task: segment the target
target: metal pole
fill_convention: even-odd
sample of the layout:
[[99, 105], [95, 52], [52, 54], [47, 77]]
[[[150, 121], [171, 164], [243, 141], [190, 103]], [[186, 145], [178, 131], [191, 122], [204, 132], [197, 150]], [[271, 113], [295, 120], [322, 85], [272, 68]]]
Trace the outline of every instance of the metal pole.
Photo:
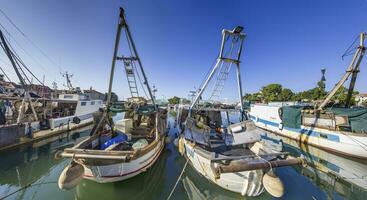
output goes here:
[[[363, 45], [364, 39], [364, 35], [367, 33], [363, 33], [362, 35], [361, 33], [361, 46], [359, 47], [358, 48], [354, 55], [352, 60], [346, 72], [342, 78], [330, 92], [318, 108], [318, 110], [322, 110], [335, 94], [339, 89], [345, 82], [351, 74], [355, 68], [354, 66], [358, 56], [362, 57], [363, 59], [363, 53], [364, 55], [365, 48]], [[358, 59], [357, 65], [359, 66], [361, 59]], [[362, 38], [363, 36], [363, 40]]]
[[201, 88], [199, 88], [199, 92], [196, 96], [191, 105], [189, 111], [189, 116], [191, 116], [191, 112], [193, 108], [200, 98], [208, 84], [211, 79], [215, 73], [222, 59], [224, 48], [226, 32], [226, 30], [223, 30], [222, 33], [222, 39], [221, 46], [220, 50], [219, 57], [217, 60], [217, 62], [213, 68], [207, 79]]
[[350, 107], [351, 101], [352, 96], [356, 80], [358, 72], [360, 67], [359, 67], [364, 55], [366, 49], [364, 46], [364, 42], [366, 33], [361, 33], [360, 36], [360, 45], [361, 46], [357, 47], [361, 49], [360, 52], [358, 60], [355, 67], [352, 72], [352, 77], [350, 82], [350, 86], [349, 87], [347, 96], [346, 103], [345, 107], [347, 108]]
[[243, 98], [242, 87], [240, 67], [240, 57], [242, 52], [243, 40], [244, 37], [240, 36], [241, 41], [240, 46], [238, 52], [237, 61], [236, 66], [237, 64], [237, 77], [239, 98], [241, 106], [240, 108], [241, 112], [241, 121], [243, 121], [243, 115], [244, 111], [243, 104]]
[[122, 9], [122, 16], [120, 16], [122, 19], [123, 25], [125, 26], [126, 30], [126, 32], [131, 42], [132, 48], [139, 64], [140, 69], [142, 73], [144, 79], [144, 83], [145, 83], [149, 93], [151, 99], [153, 103], [155, 110], [156, 108], [155, 100], [149, 85], [145, 72], [143, 68], [143, 66], [137, 51], [136, 48], [135, 44], [131, 35], [131, 33], [130, 31], [124, 15], [124, 11], [123, 8], [120, 8], [121, 11]]
[[119, 43], [120, 41], [121, 30], [123, 25], [124, 25], [124, 12], [123, 8], [120, 7], [120, 15], [119, 22], [117, 27], [117, 31], [115, 41], [114, 51], [112, 61], [110, 75], [108, 92], [107, 97], [106, 108], [107, 106], [107, 113], [108, 111], [110, 106], [111, 100], [112, 86], [114, 74], [115, 65], [117, 57]]
[[0, 38], [4, 47], [4, 50], [10, 61], [14, 69], [23, 88], [25, 90], [23, 99], [22, 104], [20, 107], [17, 121], [18, 123], [21, 121], [23, 108], [25, 99], [29, 101], [31, 109], [36, 121], [38, 120], [38, 118], [33, 106], [32, 103], [29, 93], [29, 89], [26, 85], [23, 78], [20, 73], [16, 64], [13, 58], [13, 53], [8, 46], [3, 34], [3, 33], [0, 29]]
[[243, 110], [244, 112], [243, 105], [243, 101], [242, 86], [241, 79], [240, 70], [240, 66], [238, 62], [237, 67], [237, 71], [236, 69], [237, 75], [238, 91], [241, 107], [240, 106], [241, 116], [241, 122], [243, 119]]
[[199, 89], [199, 93], [196, 96], [190, 107], [189, 112], [189, 116], [191, 116], [191, 112], [193, 108], [198, 101], [201, 96], [203, 93], [209, 82], [215, 73], [221, 61], [221, 59], [218, 59], [216, 64], [209, 75], [202, 87], [202, 88]]

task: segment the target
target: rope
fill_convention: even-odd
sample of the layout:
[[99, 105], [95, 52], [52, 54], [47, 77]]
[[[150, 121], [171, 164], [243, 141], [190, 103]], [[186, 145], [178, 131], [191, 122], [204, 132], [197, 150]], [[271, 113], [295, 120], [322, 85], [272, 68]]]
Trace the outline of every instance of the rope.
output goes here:
[[13, 37], [7, 29], [0, 23], [0, 26], [15, 43], [18, 47], [34, 61], [37, 65], [38, 66], [41, 68], [42, 68], [43, 72], [46, 73], [54, 78], [54, 80], [58, 79], [52, 74], [47, 72], [49, 72], [49, 70], [48, 70], [34, 57], [26, 50], [22, 46], [15, 38], [16, 37]]
[[178, 184], [178, 183], [180, 180], [182, 176], [189, 161], [189, 159], [187, 159], [185, 164], [176, 182], [169, 195], [167, 198], [167, 200], [169, 200], [174, 192]]
[[342, 56], [342, 60], [344, 60], [344, 57], [350, 55], [352, 55], [351, 51], [355, 49], [358, 47], [352, 48], [354, 44], [355, 44], [359, 37], [360, 36], [357, 36], [352, 43], [346, 50]]
[[[132, 59], [131, 64], [136, 73], [141, 87], [147, 99], [148, 99], [148, 96], [143, 83], [140, 77], [138, 70], [134, 61]], [[137, 57], [134, 53], [132, 49], [132, 47], [131, 42], [129, 37], [128, 36], [126, 28], [125, 30], [125, 34], [128, 45], [129, 51], [130, 51], [130, 55], [133, 56]], [[139, 57], [138, 59], [140, 59]]]
[[1, 197], [0, 196], [0, 200], [3, 200], [21, 191], [30, 187], [33, 187], [39, 185], [54, 183], [57, 183], [57, 181], [50, 181], [38, 183], [32, 184], [36, 181], [32, 182], [26, 185], [11, 193], [5, 196]]
[[6, 14], [1, 8], [0, 11], [10, 23], [14, 26], [17, 31], [21, 33], [21, 35], [29, 41], [36, 49], [52, 63], [58, 67], [60, 71], [62, 71], [62, 67], [61, 69], [60, 65], [56, 64], [56, 62], [49, 56], [39, 47], [20, 29]]

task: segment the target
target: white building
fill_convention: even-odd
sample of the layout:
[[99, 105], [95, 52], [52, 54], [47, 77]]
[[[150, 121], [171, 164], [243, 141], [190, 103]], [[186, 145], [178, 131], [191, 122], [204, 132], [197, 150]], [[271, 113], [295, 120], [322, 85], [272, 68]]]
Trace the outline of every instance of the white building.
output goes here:
[[367, 101], [367, 93], [363, 93], [356, 95], [356, 98], [355, 98], [357, 105], [361, 106], [363, 101]]

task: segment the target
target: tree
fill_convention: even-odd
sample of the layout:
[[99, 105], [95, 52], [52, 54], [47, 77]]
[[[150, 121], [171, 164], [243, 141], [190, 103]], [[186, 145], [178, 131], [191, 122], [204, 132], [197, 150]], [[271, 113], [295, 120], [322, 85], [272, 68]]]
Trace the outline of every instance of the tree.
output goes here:
[[168, 100], [170, 104], [179, 104], [180, 100], [180, 98], [176, 96], [173, 97], [169, 99]]
[[294, 94], [290, 89], [284, 88], [283, 88], [280, 95], [283, 102], [284, 101], [289, 101], [293, 100], [294, 96]]
[[261, 89], [262, 97], [263, 95], [263, 100], [267, 103], [273, 101], [281, 101], [281, 95], [280, 97], [282, 90], [282, 85], [278, 84], [270, 84], [266, 86], [265, 86]]
[[258, 93], [249, 94], [251, 93], [246, 93], [244, 97], [242, 98], [246, 101], [253, 102], [260, 101], [262, 100], [262, 96], [261, 93], [257, 92]]
[[[342, 86], [343, 87], [339, 88], [333, 97], [332, 100], [336, 101], [334, 102], [340, 105], [345, 105], [346, 103], [347, 98], [348, 90], [346, 87]], [[356, 94], [360, 93], [356, 91], [355, 90], [352, 94], [350, 105], [356, 105], [356, 101], [355, 100]]]
[[364, 100], [362, 103], [363, 106], [366, 107], [367, 107], [367, 100]]

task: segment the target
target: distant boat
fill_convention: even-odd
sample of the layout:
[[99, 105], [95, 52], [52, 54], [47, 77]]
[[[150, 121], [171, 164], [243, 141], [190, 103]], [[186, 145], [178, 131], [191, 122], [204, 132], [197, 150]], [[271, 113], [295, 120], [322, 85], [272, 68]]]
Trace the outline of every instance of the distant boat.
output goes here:
[[[258, 196], [266, 190], [272, 195], [276, 197], [282, 197], [284, 190], [283, 185], [280, 179], [275, 175], [275, 168], [283, 166], [298, 165], [302, 163], [302, 159], [289, 156], [287, 152], [281, 152], [281, 146], [270, 146], [260, 140], [261, 130], [255, 127], [254, 123], [245, 117], [243, 107], [239, 110], [240, 114], [240, 118], [239, 122], [231, 122], [228, 112], [237, 110], [214, 108], [200, 108], [197, 104], [213, 75], [218, 71], [218, 75], [217, 82], [214, 87], [214, 93], [211, 97], [218, 96], [223, 86], [223, 81], [227, 79], [232, 63], [236, 66], [237, 71], [238, 91], [239, 96], [242, 97], [242, 92], [239, 63], [242, 49], [242, 45], [245, 35], [242, 31], [243, 27], [237, 27], [233, 30], [223, 30], [223, 36], [220, 54], [217, 63], [214, 67], [197, 94], [190, 107], [184, 106], [179, 106], [178, 119], [178, 127], [182, 134], [178, 140], [178, 147], [181, 154], [185, 156], [196, 171], [210, 181], [215, 184], [227, 190], [238, 193], [244, 196]], [[229, 54], [224, 51], [226, 45], [230, 46]], [[230, 52], [236, 48], [234, 55]], [[242, 98], [240, 98], [241, 105], [243, 105]], [[227, 117], [221, 117], [223, 113]]]
[[[356, 50], [355, 54], [352, 61], [345, 74], [323, 101], [321, 104], [314, 107], [310, 106], [297, 105], [291, 106], [281, 102], [277, 103], [261, 104], [257, 104], [251, 105], [249, 113], [250, 118], [254, 121], [255, 125], [261, 128], [286, 137], [321, 148], [328, 151], [344, 155], [344, 156], [367, 159], [367, 108], [360, 107], [354, 108], [350, 108], [350, 104], [355, 83], [360, 64], [362, 60], [366, 48], [364, 44], [367, 34], [362, 32], [360, 35], [360, 43]], [[348, 91], [346, 102], [346, 106], [342, 108], [339, 107], [327, 106], [332, 98], [351, 75], [351, 82]]]
[[[109, 90], [107, 98], [106, 107], [100, 114], [95, 116], [96, 122], [90, 136], [73, 147], [66, 149], [58, 154], [62, 157], [71, 158], [71, 163], [64, 169], [59, 178], [59, 187], [62, 189], [70, 189], [76, 186], [82, 178], [88, 179], [100, 183], [122, 181], [133, 177], [148, 170], [157, 160], [164, 149], [167, 124], [167, 110], [157, 107], [139, 57], [135, 48], [124, 14], [124, 10], [120, 7], [120, 15], [117, 33], [109, 83]], [[111, 103], [112, 85], [116, 60], [122, 60], [125, 66], [125, 70], [131, 95], [132, 96], [120, 105], [124, 112], [123, 119], [116, 122], [113, 122], [110, 116], [110, 109], [113, 105]], [[127, 38], [127, 42], [131, 47], [131, 57], [118, 57], [117, 55], [121, 31], [123, 27]], [[140, 79], [137, 64], [144, 79], [144, 85], [140, 86], [147, 89], [150, 97], [148, 100], [140, 96], [136, 79]]]
[[[29, 73], [32, 77], [39, 81], [16, 53], [0, 29], [0, 38], [4, 52], [8, 57], [10, 62], [20, 81], [20, 85], [14, 83], [8, 82], [0, 81], [2, 85], [9, 85], [7, 95], [0, 95], [0, 100], [1, 106], [0, 111], [0, 150], [13, 147], [30, 142], [34, 142], [43, 139], [93, 123], [93, 114], [102, 107], [103, 100], [91, 99], [79, 91], [67, 91], [61, 94], [55, 99], [45, 98], [35, 94], [31, 91], [33, 85], [25, 71]], [[39, 87], [43, 89], [49, 88], [42, 83]], [[16, 88], [19, 93], [18, 95], [13, 95]], [[18, 89], [13, 85], [19, 86]]]

